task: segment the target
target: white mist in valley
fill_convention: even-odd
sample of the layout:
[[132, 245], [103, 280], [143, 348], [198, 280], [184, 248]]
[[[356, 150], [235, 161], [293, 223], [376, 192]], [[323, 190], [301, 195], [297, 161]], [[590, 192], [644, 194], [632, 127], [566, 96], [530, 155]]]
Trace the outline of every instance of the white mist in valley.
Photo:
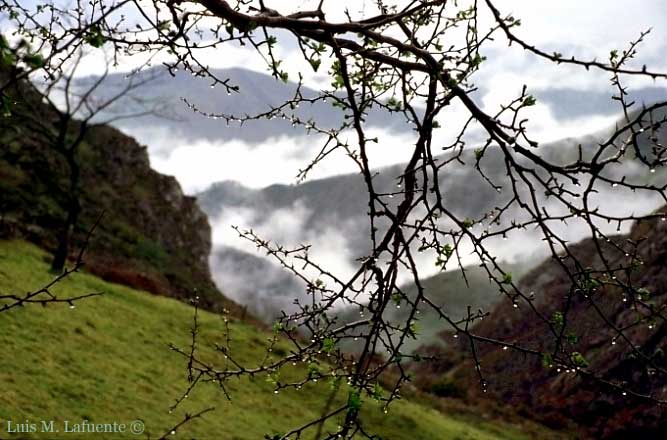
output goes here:
[[[288, 257], [282, 263], [249, 240], [241, 238], [232, 225], [244, 230], [252, 229], [256, 235], [271, 242], [273, 246], [293, 249], [308, 245], [308, 257], [327, 272], [346, 282], [358, 269], [359, 259], [371, 254], [366, 196], [358, 174], [313, 181], [296, 186], [278, 185], [258, 190], [247, 189], [237, 184], [222, 185], [225, 191], [216, 196], [215, 186], [202, 196], [202, 204], [209, 212], [214, 232], [214, 250], [211, 260], [211, 269], [217, 282], [226, 294], [249, 307], [254, 312], [266, 319], [277, 316], [281, 310], [288, 312], [296, 310], [295, 299], [310, 304], [304, 281], [283, 266], [295, 267], [309, 280], [322, 279], [333, 287], [333, 281], [301, 260]], [[529, 267], [536, 265], [551, 253], [540, 227], [530, 226], [524, 229], [483, 241], [485, 248], [498, 262]], [[648, 214], [665, 203], [659, 196], [607, 185], [597, 188], [588, 201], [602, 213], [621, 217]], [[568, 243], [574, 243], [592, 234], [589, 224], [582, 218], [570, 218], [566, 222], [550, 221], [545, 225], [556, 235]], [[459, 259], [448, 264], [446, 270], [457, 270], [459, 263], [463, 266], [480, 265], [480, 259], [471, 241], [464, 238], [458, 250]], [[434, 264], [437, 257], [433, 251], [418, 252], [419, 242], [411, 246], [422, 277], [430, 277], [442, 269]], [[505, 227], [512, 221], [520, 222], [529, 218], [528, 214], [515, 207], [504, 215], [501, 225], [476, 224], [471, 230], [477, 235]], [[593, 219], [593, 224], [606, 234], [613, 235], [627, 233], [632, 223], [617, 224]], [[379, 169], [383, 191], [394, 184], [398, 168]], [[558, 202], [545, 201], [542, 207], [554, 215], [567, 215], [568, 209]], [[484, 203], [471, 208], [475, 216], [499, 206], [496, 199], [489, 199]], [[450, 178], [458, 182], [472, 179], [463, 169], [453, 169]], [[399, 273], [399, 284], [412, 283], [412, 273], [406, 270]], [[438, 226], [444, 230], [455, 227], [452, 222], [442, 218]], [[454, 210], [465, 211], [466, 206], [456, 206]], [[632, 165], [623, 170], [633, 175]], [[470, 188], [471, 192], [481, 194], [478, 188]], [[210, 206], [219, 206], [217, 211], [212, 212]], [[447, 180], [442, 190], [447, 194]], [[350, 193], [348, 188], [356, 188], [356, 193]], [[453, 203], [462, 204], [461, 200], [453, 199]], [[379, 235], [385, 229], [380, 224]], [[635, 174], [643, 170], [636, 167]], [[219, 198], [220, 204], [211, 201]]]
[[[146, 92], [151, 99], [169, 95], [176, 119], [153, 118], [147, 121], [130, 121], [121, 128], [147, 145], [154, 169], [175, 176], [188, 194], [196, 194], [213, 227], [213, 249], [210, 261], [211, 270], [222, 291], [261, 317], [269, 320], [282, 310], [294, 311], [294, 300], [309, 301], [304, 282], [252, 243], [239, 237], [233, 226], [252, 230], [261, 238], [289, 249], [309, 245], [308, 257], [342, 281], [351, 276], [359, 266], [358, 259], [370, 255], [368, 197], [357, 166], [347, 155], [355, 150], [356, 138], [351, 130], [340, 134], [350, 150], [340, 149], [319, 162], [300, 184], [296, 177], [317, 155], [323, 147], [323, 138], [292, 125], [288, 118], [251, 122], [242, 126], [193, 113], [160, 82]], [[539, 153], [559, 157], [575, 150], [578, 143], [594, 146], [618, 117], [618, 108], [610, 104], [608, 90], [586, 88], [586, 84], [541, 82], [534, 79], [531, 91], [538, 101], [525, 114], [532, 137], [541, 141]], [[182, 73], [173, 79], [189, 102], [210, 104], [209, 111], [239, 111], [250, 114], [265, 111], [267, 103], [258, 98], [266, 95], [278, 101], [292, 95], [294, 84], [283, 85], [264, 75], [237, 68], [219, 71], [241, 85], [244, 93], [230, 97], [222, 90], [213, 90]], [[473, 125], [466, 139], [466, 163], [449, 165], [441, 171], [441, 188], [447, 204], [459, 218], [476, 218], [507, 200], [509, 188], [498, 194], [476, 174], [470, 154], [484, 140], [480, 127]], [[401, 166], [411, 154], [415, 136], [414, 129], [402, 116], [371, 114], [368, 121], [367, 136], [378, 140], [368, 144], [368, 153], [376, 173], [374, 180], [382, 192], [396, 192]], [[540, 229], [530, 228], [484, 241], [488, 251], [502, 262], [536, 264], [550, 253]], [[489, 53], [489, 62], [501, 65], [491, 77], [479, 77], [481, 87], [474, 97], [487, 112], [494, 113], [504, 101], [520, 94], [520, 86], [514, 90], [495, 86], [518, 72], [540, 72], [540, 65], [495, 58]], [[621, 188], [600, 187], [590, 201], [605, 212], [618, 215], [647, 214], [665, 202], [647, 193], [636, 194]], [[444, 110], [433, 140], [434, 155], [450, 144], [466, 121], [455, 103]], [[549, 222], [550, 229], [572, 243], [591, 235], [590, 227], [581, 219], [571, 219], [567, 223]], [[340, 118], [339, 112], [328, 104], [297, 109], [295, 114], [334, 126]], [[413, 248], [422, 278], [438, 273], [434, 252], [418, 252], [416, 243]], [[631, 96], [639, 103], [663, 99], [666, 90], [640, 83]], [[480, 264], [472, 242], [464, 240], [459, 249], [460, 264], [467, 266]], [[506, 175], [498, 158], [491, 157], [483, 165], [500, 184], [506, 184]], [[628, 161], [618, 172], [639, 176], [647, 170]], [[605, 233], [625, 233], [630, 225], [598, 224]], [[520, 210], [514, 209], [502, 218], [506, 222], [523, 218]], [[546, 199], [545, 206], [553, 215], [561, 212], [563, 207]], [[307, 266], [303, 275], [310, 280], [321, 277], [317, 270]], [[411, 283], [411, 273], [400, 273], [399, 283]], [[286, 263], [300, 269], [304, 262], [293, 259]], [[474, 231], [478, 234], [490, 226], [476, 225]], [[455, 270], [454, 262], [445, 269]]]

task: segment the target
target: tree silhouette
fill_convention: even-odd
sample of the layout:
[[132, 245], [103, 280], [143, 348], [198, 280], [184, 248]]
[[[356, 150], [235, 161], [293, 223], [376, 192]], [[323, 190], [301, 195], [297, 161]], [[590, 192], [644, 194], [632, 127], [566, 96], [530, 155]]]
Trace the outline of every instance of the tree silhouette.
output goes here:
[[[63, 159], [67, 168], [67, 185], [64, 190], [66, 218], [56, 236], [57, 243], [50, 269], [58, 273], [62, 272], [70, 252], [70, 237], [77, 224], [81, 212], [80, 195], [81, 166], [79, 156], [80, 147], [85, 141], [90, 128], [95, 124], [107, 124], [124, 119], [141, 117], [150, 114], [158, 114], [158, 108], [156, 103], [139, 99], [133, 96], [134, 91], [156, 78], [153, 74], [138, 80], [133, 77], [120, 87], [106, 87], [106, 91], [103, 95], [101, 90], [105, 85], [109, 73], [108, 69], [98, 76], [84, 82], [76, 76], [82, 65], [86, 60], [86, 52], [79, 50], [62, 69], [44, 76], [45, 81], [37, 82], [42, 101], [36, 98], [32, 89], [26, 91], [23, 87], [13, 88], [10, 97], [16, 101], [9, 111], [12, 121], [17, 122], [28, 128], [28, 132], [20, 135], [30, 137], [36, 142], [45, 144]], [[46, 103], [46, 115], [43, 108]], [[118, 108], [120, 103], [124, 108]]]
[[[275, 383], [275, 392], [320, 380], [346, 383], [348, 399], [321, 417], [274, 438], [300, 438], [327, 419], [338, 419], [339, 429], [323, 434], [325, 438], [370, 437], [359, 414], [365, 398], [383, 401], [386, 412], [410, 379], [407, 364], [438, 359], [401, 350], [405, 340], [416, 337], [420, 309], [433, 309], [453, 333], [467, 342], [481, 389], [488, 387], [478, 356], [480, 346], [493, 345], [545, 360], [547, 365], [572, 371], [589, 381], [662, 405], [667, 402], [664, 393], [646, 393], [634, 384], [599, 375], [571, 345], [564, 331], [569, 312], [567, 305], [557, 316], [544, 316], [536, 304], [534, 292], [526, 292], [502, 266], [492, 244], [504, 238], [520, 240], [527, 228], [536, 231], [570, 281], [566, 305], [582, 296], [591, 304], [590, 313], [604, 320], [615, 337], [628, 343], [623, 355], [649, 366], [664, 379], [667, 372], [651, 355], [633, 343], [596, 302], [599, 289], [614, 289], [633, 299], [640, 323], [649, 320], [664, 322], [664, 307], [651, 304], [629, 275], [642, 265], [632, 243], [622, 245], [612, 241], [602, 225], [622, 225], [666, 217], [665, 211], [644, 215], [618, 214], [613, 201], [597, 197], [600, 191], [612, 188], [665, 198], [666, 185], [610, 172], [620, 165], [633, 161], [648, 175], [665, 166], [665, 148], [660, 139], [667, 101], [640, 107], [627, 100], [626, 78], [643, 77], [664, 81], [667, 74], [645, 67], [631, 67], [638, 47], [648, 34], [644, 32], [624, 50], [612, 51], [605, 62], [548, 52], [515, 35], [521, 20], [501, 12], [493, 0], [471, 1], [465, 5], [443, 0], [409, 1], [403, 7], [376, 1], [377, 12], [358, 18], [346, 11], [343, 21], [329, 20], [323, 0], [312, 11], [296, 7], [290, 12], [278, 12], [263, 1], [201, 0], [197, 2], [154, 0], [148, 3], [93, 1], [88, 11], [96, 25], [81, 31], [75, 22], [64, 34], [79, 35], [84, 44], [113, 47], [117, 54], [141, 55], [150, 63], [164, 52], [168, 70], [184, 69], [232, 93], [245, 92], [210, 70], [207, 56], [236, 42], [256, 49], [277, 81], [290, 80], [276, 51], [278, 38], [293, 41], [314, 71], [326, 70], [332, 86], [321, 88], [319, 96], [304, 98], [301, 93], [301, 78], [292, 99], [256, 115], [202, 113], [196, 103], [188, 103], [194, 112], [232, 124], [281, 117], [323, 139], [310, 164], [298, 173], [300, 180], [335, 150], [343, 151], [358, 167], [368, 199], [368, 251], [351, 277], [340, 277], [309, 256], [309, 245], [289, 249], [249, 230], [238, 232], [274, 258], [305, 283], [312, 302], [298, 304], [299, 311], [284, 315], [274, 324], [274, 337], [291, 340], [293, 350], [280, 356], [270, 351], [258, 365], [244, 365], [227, 345], [217, 347], [225, 355], [218, 363], [198, 357], [196, 316], [191, 348], [172, 347], [188, 359], [190, 391], [201, 382], [213, 382], [225, 389], [225, 382], [243, 376], [266, 376]], [[484, 110], [474, 96], [474, 73], [484, 68], [483, 46], [501, 36], [557, 68], [564, 65], [607, 73], [616, 89], [614, 98], [625, 116], [615, 131], [596, 145], [577, 146], [560, 157], [542, 146], [528, 133], [525, 114], [537, 101], [525, 88], [493, 114]], [[444, 269], [458, 268], [465, 277], [463, 254], [472, 253], [499, 291], [517, 308], [538, 318], [547, 327], [551, 342], [538, 349], [477, 334], [474, 326], [490, 312], [469, 310], [466, 317], [451, 316], [428, 296], [421, 284], [420, 252]], [[369, 134], [364, 120], [372, 109], [385, 111], [405, 120], [412, 132], [411, 154], [393, 192], [379, 192], [374, 183], [375, 170], [367, 150], [379, 140]], [[440, 187], [440, 176], [459, 165], [476, 169], [481, 182], [498, 194], [489, 207], [477, 216], [467, 217], [448, 204], [447, 188]], [[585, 225], [601, 264], [592, 269], [571, 251], [560, 224]], [[344, 113], [343, 123], [337, 127], [296, 114], [296, 107], [327, 101]], [[466, 116], [446, 145], [436, 144], [433, 132], [442, 126], [458, 124], [446, 118], [449, 105]], [[281, 380], [279, 372], [295, 363], [305, 363], [308, 373], [300, 379]], [[359, 308], [359, 320], [341, 324], [335, 308], [342, 305]], [[403, 322], [390, 322], [385, 311], [397, 305], [410, 310]], [[397, 281], [406, 272], [417, 287], [417, 295], [407, 295]], [[626, 255], [628, 259], [614, 265], [607, 256], [609, 246]], [[340, 343], [356, 339], [361, 347], [357, 353], [344, 353]], [[17, 14], [16, 23], [25, 21], [15, 3], [3, 3]], [[491, 15], [492, 23], [487, 29], [478, 23], [483, 14]], [[500, 175], [489, 174], [490, 165], [501, 167]], [[481, 142], [470, 135], [474, 129], [484, 134]]]

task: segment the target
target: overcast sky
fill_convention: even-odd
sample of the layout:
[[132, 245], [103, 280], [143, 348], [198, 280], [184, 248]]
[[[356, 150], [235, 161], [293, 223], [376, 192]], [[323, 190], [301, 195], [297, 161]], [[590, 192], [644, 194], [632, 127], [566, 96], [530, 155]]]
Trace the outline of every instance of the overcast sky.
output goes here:
[[[496, 0], [495, 4], [503, 14], [511, 13], [522, 21], [522, 26], [515, 31], [522, 38], [547, 50], [588, 59], [606, 60], [611, 49], [622, 50], [643, 31], [652, 29], [633, 65], [640, 68], [644, 63], [655, 70], [667, 71], [667, 0], [570, 0], [548, 1], [522, 0]], [[582, 115], [582, 108], [554, 107], [561, 97], [576, 103], [576, 96], [594, 93], [610, 97], [614, 91], [606, 74], [574, 67], [556, 66], [540, 60], [516, 46], [509, 47], [499, 32], [497, 39], [486, 46], [484, 53], [488, 59], [473, 79], [480, 90], [475, 99], [490, 113], [518, 94], [525, 83], [538, 100], [538, 104], [525, 113], [530, 119], [529, 127], [534, 138], [543, 143], [567, 137], [574, 137], [604, 129], [615, 122], [614, 102], [610, 100], [596, 100], [585, 107], [587, 112]], [[129, 132], [149, 147], [153, 166], [162, 172], [175, 175], [189, 193], [201, 190], [215, 181], [236, 180], [250, 187], [260, 187], [275, 183], [293, 183], [299, 168], [304, 167], [319, 148], [314, 139], [298, 138], [267, 139], [265, 143], [251, 146], [239, 141], [200, 142], [194, 143], [146, 127]], [[267, 73], [266, 65], [252, 48], [226, 45], [207, 54], [204, 60], [212, 67], [241, 67]], [[294, 79], [302, 72], [307, 85], [314, 87], [329, 83], [324, 65], [316, 75], [303, 59], [289, 36], [279, 35], [278, 55], [285, 60], [282, 65]], [[405, 135], [376, 132], [383, 144], [371, 152], [374, 165], [379, 167], [407, 160], [412, 139], [407, 126]], [[325, 0], [324, 7], [329, 19], [344, 20], [343, 5], [357, 18], [374, 14], [375, 2], [371, 0]], [[314, 178], [355, 171], [355, 166], [344, 154], [330, 157], [310, 175]], [[454, 107], [443, 115], [437, 141], [444, 144], [457, 128], [451, 121], [462, 121], [465, 115]], [[294, 8], [312, 8], [319, 0], [290, 1], [266, 0], [267, 5], [284, 13], [294, 12]], [[667, 82], [627, 78], [632, 90], [648, 86], [665, 89]], [[104, 58], [99, 50], [95, 62], [86, 62], [86, 74], [100, 72]], [[119, 70], [129, 70], [142, 60], [137, 58], [122, 61]], [[480, 20], [482, 28], [492, 23], [488, 14]], [[667, 99], [667, 93], [662, 93], [662, 98]], [[254, 93], [251, 89], [241, 93]]]
[[[550, 2], [529, 0], [500, 0], [495, 3], [505, 13], [512, 13], [524, 23], [517, 31], [520, 36], [550, 51], [558, 51], [564, 54], [606, 60], [611, 49], [622, 49], [642, 31], [652, 29], [641, 49], [635, 66], [646, 64], [658, 70], [667, 70], [664, 54], [667, 50], [667, 3], [663, 0], [591, 0], [587, 1], [563, 0]], [[305, 139], [267, 139], [265, 144], [251, 148], [241, 142], [200, 142], [195, 145], [153, 133], [140, 138], [156, 151], [161, 142], [167, 142], [171, 154], [153, 158], [153, 165], [161, 171], [176, 175], [188, 192], [201, 190], [214, 181], [237, 180], [248, 186], [259, 187], [275, 183], [293, 183], [297, 171], [307, 163], [309, 155], [304, 150], [314, 152], [316, 145]], [[485, 49], [488, 60], [474, 79], [484, 92], [477, 99], [488, 112], [517, 94], [525, 83], [539, 98], [541, 93], [553, 92], [550, 97], [557, 100], [561, 90], [605, 93], [610, 97], [613, 92], [607, 74], [570, 67], [557, 67], [542, 61], [514, 46], [508, 49], [505, 39], [499, 38]], [[614, 123], [613, 101], [605, 101], [585, 115], [565, 111], [555, 115], [551, 103], [538, 99], [538, 105], [530, 109], [530, 127], [534, 136], [543, 143], [602, 130]], [[239, 66], [266, 73], [266, 66], [253, 50], [228, 46], [220, 49], [221, 54], [206, 58], [214, 67]], [[378, 133], [383, 142], [381, 151], [372, 153], [376, 167], [404, 161], [409, 151], [404, 146], [412, 141], [407, 130], [405, 136]], [[305, 75], [306, 83], [314, 87], [329, 81], [325, 76], [313, 74], [287, 38], [279, 38], [280, 54], [285, 60], [284, 65], [294, 79], [299, 71]], [[313, 178], [355, 171], [353, 163], [342, 154], [331, 158], [312, 173]], [[346, 1], [353, 13], [358, 13], [363, 7], [372, 12], [373, 1]], [[628, 83], [637, 88], [648, 86], [665, 87], [665, 82], [639, 81], [631, 78]], [[327, 1], [325, 5], [330, 16], [340, 18], [340, 2]], [[285, 3], [274, 1], [268, 5], [285, 12]], [[462, 115], [453, 108], [446, 117], [460, 120]], [[444, 129], [439, 135], [443, 142], [452, 134]], [[256, 172], [248, 173], [251, 165]]]

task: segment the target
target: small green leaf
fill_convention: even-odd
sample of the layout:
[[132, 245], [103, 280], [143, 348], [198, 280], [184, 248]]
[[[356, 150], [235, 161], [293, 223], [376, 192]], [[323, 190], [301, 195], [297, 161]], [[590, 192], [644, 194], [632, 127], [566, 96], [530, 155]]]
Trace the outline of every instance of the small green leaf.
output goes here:
[[523, 104], [525, 106], [534, 106], [536, 103], [536, 99], [531, 95], [529, 95], [524, 99]]
[[512, 274], [509, 272], [508, 272], [504, 274], [502, 283], [505, 284], [511, 284], [512, 282]]
[[477, 53], [473, 59], [471, 61], [470, 66], [473, 68], [475, 68], [479, 66], [482, 62], [486, 60], [486, 58], [479, 55], [479, 53]]
[[45, 64], [45, 60], [43, 56], [40, 54], [36, 53], [34, 54], [28, 54], [23, 57], [23, 61], [29, 66], [36, 69], [44, 66]]
[[318, 365], [315, 363], [311, 362], [308, 366], [308, 377], [311, 378], [316, 378], [320, 376], [321, 375], [319, 369]]
[[321, 64], [321, 60], [319, 59], [310, 59], [309, 62], [314, 71], [317, 72]]
[[348, 406], [349, 410], [356, 412], [357, 412], [361, 409], [362, 405], [362, 401], [361, 396], [359, 390], [352, 390], [349, 392], [348, 399]]
[[410, 336], [416, 339], [420, 332], [418, 324], [415, 322], [413, 322], [410, 324], [409, 331]]
[[323, 340], [323, 345], [322, 349], [327, 353], [328, 353], [332, 352], [335, 348], [335, 342], [333, 338], [327, 338]]
[[13, 53], [12, 52], [7, 50], [8, 51], [0, 51], [0, 66], [7, 67], [8, 67], [12, 66], [16, 64], [16, 59]]
[[570, 357], [572, 361], [576, 366], [581, 367], [587, 367], [588, 363], [581, 353], [577, 352], [573, 352]]
[[585, 289], [590, 291], [591, 290], [598, 288], [601, 284], [597, 279], [593, 278], [587, 278], [585, 284]]
[[551, 320], [554, 325], [558, 327], [562, 326], [564, 322], [564, 316], [562, 312], [555, 312], [552, 314], [552, 318]]
[[387, 102], [387, 105], [390, 109], [399, 110], [401, 109], [401, 103], [396, 98], [392, 96]]
[[163, 21], [159, 21], [157, 25], [157, 30], [163, 32], [169, 29], [170, 21], [168, 20], [161, 20]]
[[89, 30], [87, 34], [84, 39], [87, 43], [93, 47], [97, 48], [101, 48], [105, 43], [105, 39], [103, 35], [99, 26], [92, 26]]
[[9, 101], [4, 94], [0, 94], [0, 116], [5, 117], [10, 117], [12, 114], [11, 109], [9, 103]]
[[380, 401], [383, 395], [383, 389], [380, 384], [376, 382], [373, 387], [372, 396], [373, 398]]
[[649, 299], [651, 294], [647, 289], [643, 288], [639, 288], [638, 290], [637, 288], [637, 294], [639, 295], [640, 299], [645, 300]]

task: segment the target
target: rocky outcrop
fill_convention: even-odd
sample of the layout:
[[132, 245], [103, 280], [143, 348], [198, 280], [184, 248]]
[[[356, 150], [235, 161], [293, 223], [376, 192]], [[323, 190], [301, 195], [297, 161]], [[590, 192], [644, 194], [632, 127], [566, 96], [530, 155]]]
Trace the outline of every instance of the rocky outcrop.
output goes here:
[[[211, 229], [206, 216], [199, 207], [195, 198], [184, 195], [175, 177], [163, 175], [151, 169], [146, 148], [116, 129], [105, 125], [91, 126], [77, 157], [81, 168], [81, 215], [73, 236], [72, 256], [76, 255], [90, 228], [102, 212], [103, 217], [90, 242], [85, 259], [86, 269], [108, 280], [123, 283], [158, 294], [188, 300], [197, 293], [203, 306], [210, 309], [236, 308], [235, 304], [228, 300], [217, 290], [209, 272], [208, 259], [211, 249]], [[37, 136], [31, 136], [22, 120], [4, 115], [0, 120], [0, 234], [7, 236], [20, 236], [51, 250], [55, 245], [55, 232], [64, 223], [68, 168], [64, 160]], [[19, 85], [22, 99], [38, 99], [36, 92], [25, 82]], [[43, 118], [56, 118], [45, 106], [36, 107]]]
[[[656, 220], [635, 225], [629, 236], [612, 238], [621, 250], [609, 243], [603, 247], [603, 253], [613, 267], [626, 266], [633, 252], [637, 252], [637, 263], [633, 271], [617, 273], [644, 294], [643, 301], [662, 313], [651, 320], [640, 320], [646, 313], [646, 309], [616, 287], [601, 285], [588, 296], [578, 291], [566, 305], [573, 284], [561, 265], [555, 259], [545, 262], [522, 279], [520, 288], [525, 292], [535, 291], [535, 306], [544, 317], [551, 317], [569, 307], [564, 330], [566, 353], [579, 353], [586, 365], [579, 374], [574, 367], [566, 368], [550, 367], [547, 359], [482, 344], [478, 346], [481, 369], [488, 384], [488, 393], [482, 393], [474, 366], [470, 360], [464, 361], [452, 373], [455, 384], [474, 398], [489, 397], [511, 405], [553, 427], [573, 427], [585, 437], [598, 438], [667, 438], [667, 408], [647, 399], [636, 397], [633, 393], [648, 395], [660, 400], [667, 400], [667, 377], [664, 372], [667, 367], [667, 324], [664, 313], [667, 302], [667, 222]], [[547, 324], [525, 306], [516, 309], [508, 300], [494, 309], [491, 315], [475, 328], [475, 333], [548, 353], [554, 350], [555, 339]], [[584, 267], [599, 268], [601, 264], [594, 242], [589, 239], [569, 248]], [[608, 384], [621, 385], [632, 392], [627, 393]], [[628, 341], [620, 337], [615, 329], [623, 329]], [[597, 379], [590, 377], [587, 372], [595, 373]], [[636, 351], [627, 343], [632, 342]]]
[[[102, 209], [106, 214], [100, 226], [100, 231], [91, 247], [91, 269], [102, 276], [118, 278], [128, 267], [142, 267], [141, 278], [147, 278], [150, 282], [143, 285], [155, 285], [150, 290], [159, 294], [164, 288], [172, 290], [167, 294], [183, 298], [193, 296], [195, 288], [211, 306], [221, 297], [213, 285], [208, 267], [208, 258], [211, 248], [211, 229], [206, 217], [193, 197], [185, 196], [175, 178], [157, 173], [150, 168], [146, 149], [117, 130], [106, 126], [98, 126], [91, 130], [89, 144], [96, 146], [87, 152], [93, 156], [90, 164], [100, 164], [84, 168], [83, 177], [85, 191], [83, 207], [88, 207], [88, 221]], [[105, 192], [105, 197], [99, 197], [99, 191]]]

